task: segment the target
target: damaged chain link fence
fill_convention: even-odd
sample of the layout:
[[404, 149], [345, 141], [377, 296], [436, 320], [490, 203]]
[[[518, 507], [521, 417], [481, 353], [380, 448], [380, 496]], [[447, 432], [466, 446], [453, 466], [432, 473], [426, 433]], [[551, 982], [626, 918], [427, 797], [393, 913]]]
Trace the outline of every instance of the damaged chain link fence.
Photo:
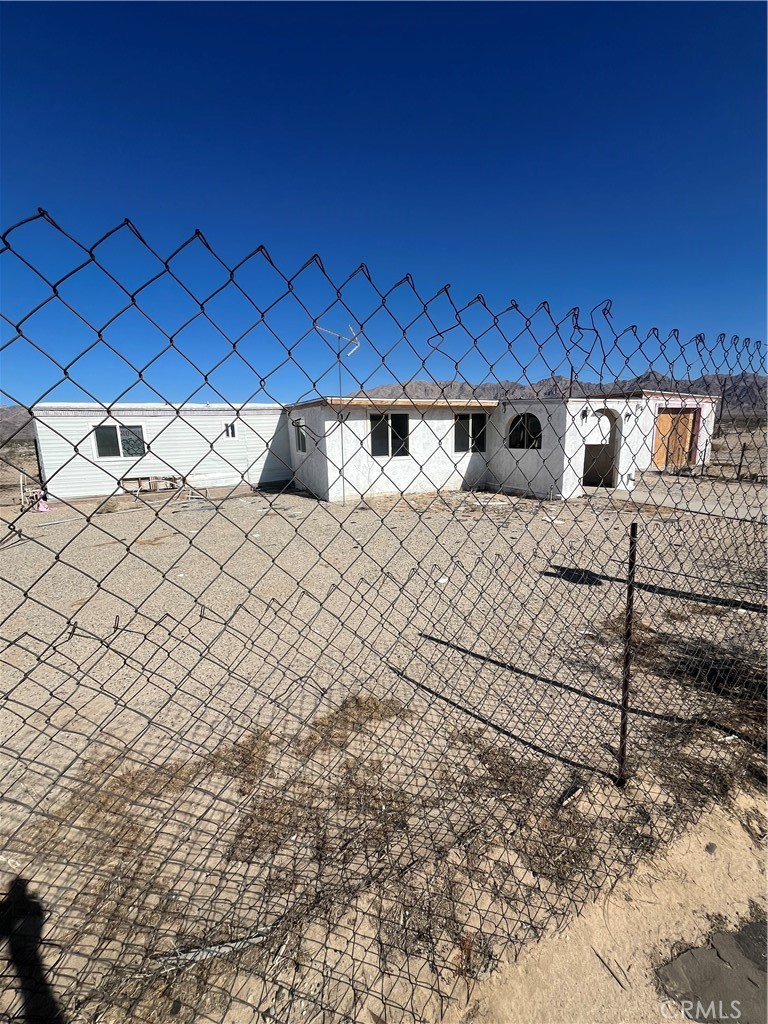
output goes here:
[[[409, 276], [382, 291], [365, 266], [336, 283], [317, 256], [287, 276], [263, 247], [231, 266], [197, 232], [166, 259], [128, 221], [86, 246], [41, 212], [3, 235], [3, 402], [0, 422], [3, 706], [0, 741], [4, 786], [2, 928], [10, 949], [0, 1014], [40, 1011], [70, 1021], [436, 1021], [482, 977], [577, 910], [747, 777], [764, 781], [765, 445], [766, 385], [759, 342], [615, 329], [609, 302], [557, 318], [546, 302], [527, 315], [514, 302], [497, 312], [481, 296], [459, 308], [448, 287], [425, 299]], [[636, 539], [635, 569], [629, 574], [630, 531]]]

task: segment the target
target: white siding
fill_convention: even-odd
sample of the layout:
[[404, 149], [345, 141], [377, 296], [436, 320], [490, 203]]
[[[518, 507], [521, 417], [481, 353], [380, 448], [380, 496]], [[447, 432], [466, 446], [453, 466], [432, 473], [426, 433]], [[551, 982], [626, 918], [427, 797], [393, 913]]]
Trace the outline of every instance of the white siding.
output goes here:
[[[197, 486], [233, 486], [242, 482], [258, 485], [291, 479], [291, 472], [286, 417], [281, 407], [247, 406], [239, 409], [239, 419], [230, 408], [190, 406], [176, 410], [159, 405], [113, 406], [109, 414], [100, 406], [64, 406], [40, 405], [33, 411], [44, 480], [51, 498], [72, 498], [120, 493], [119, 480], [138, 476], [178, 476]], [[99, 458], [93, 427], [108, 424], [141, 425], [149, 451], [141, 458]], [[236, 421], [236, 438], [224, 437], [224, 424]]]

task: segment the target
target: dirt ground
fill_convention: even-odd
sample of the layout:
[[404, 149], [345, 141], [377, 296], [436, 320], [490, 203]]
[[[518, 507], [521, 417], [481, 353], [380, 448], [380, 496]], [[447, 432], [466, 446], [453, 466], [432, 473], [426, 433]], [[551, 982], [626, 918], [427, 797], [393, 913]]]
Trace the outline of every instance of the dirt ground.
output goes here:
[[18, 504], [21, 494], [22, 486], [33, 487], [39, 484], [38, 470], [34, 441], [21, 439], [2, 442], [0, 446], [2, 453], [0, 460], [0, 506]]
[[[656, 865], [659, 850], [715, 801], [728, 801], [746, 779], [764, 780], [764, 522], [691, 512], [672, 501], [637, 503], [605, 496], [561, 504], [471, 492], [330, 506], [296, 495], [241, 492], [207, 502], [121, 497], [20, 515], [10, 503], [3, 508], [2, 658], [5, 701], [0, 748], [8, 805], [3, 817], [4, 883], [23, 875], [47, 910], [42, 956], [54, 991], [72, 1021], [431, 1021], [464, 1004], [478, 983], [583, 908], [640, 862]], [[633, 518], [640, 524], [626, 787], [617, 787], [628, 529]], [[0, 1014], [18, 1008], [13, 988], [7, 988]]]
[[[525, 949], [516, 963], [506, 967], [477, 989], [464, 1007], [456, 1006], [446, 1017], [446, 1024], [615, 1024], [656, 1024], [664, 1020], [685, 1020], [684, 1015], [658, 986], [656, 968], [686, 948], [705, 943], [709, 935], [766, 914], [765, 845], [767, 826], [764, 795], [754, 790], [739, 793], [728, 807], [715, 807], [651, 860], [647, 860], [560, 931]], [[722, 999], [727, 1013], [731, 1013], [731, 999]]]

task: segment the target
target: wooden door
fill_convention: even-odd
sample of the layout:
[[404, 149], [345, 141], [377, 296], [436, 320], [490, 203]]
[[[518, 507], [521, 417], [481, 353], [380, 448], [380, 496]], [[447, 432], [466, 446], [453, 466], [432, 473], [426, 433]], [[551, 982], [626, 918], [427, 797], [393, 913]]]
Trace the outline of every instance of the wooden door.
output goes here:
[[694, 411], [662, 409], [657, 413], [653, 461], [655, 467], [660, 469], [683, 466], [689, 463], [693, 435]]

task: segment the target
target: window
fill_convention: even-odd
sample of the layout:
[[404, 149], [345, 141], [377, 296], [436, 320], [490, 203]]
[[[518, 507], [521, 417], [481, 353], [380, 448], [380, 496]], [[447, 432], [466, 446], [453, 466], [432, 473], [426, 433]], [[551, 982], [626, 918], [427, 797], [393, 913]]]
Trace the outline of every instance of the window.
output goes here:
[[455, 452], [486, 452], [486, 428], [487, 418], [485, 413], [468, 413], [466, 414], [457, 414], [455, 418], [454, 443]]
[[541, 449], [542, 428], [538, 419], [534, 414], [526, 413], [514, 417], [510, 424], [508, 436], [508, 448], [513, 449]]
[[97, 454], [99, 458], [137, 458], [146, 454], [146, 447], [142, 425], [101, 425], [95, 427], [94, 431]]
[[305, 423], [303, 419], [294, 420], [295, 439], [296, 449], [298, 453], [307, 453], [307, 439]]
[[371, 452], [373, 456], [385, 457], [389, 456], [396, 457], [409, 456], [409, 419], [408, 414], [393, 414], [372, 414], [370, 418], [371, 438]]
[[237, 436], [237, 427], [236, 422], [228, 422], [223, 425], [223, 433], [224, 437], [231, 439], [235, 439]]

